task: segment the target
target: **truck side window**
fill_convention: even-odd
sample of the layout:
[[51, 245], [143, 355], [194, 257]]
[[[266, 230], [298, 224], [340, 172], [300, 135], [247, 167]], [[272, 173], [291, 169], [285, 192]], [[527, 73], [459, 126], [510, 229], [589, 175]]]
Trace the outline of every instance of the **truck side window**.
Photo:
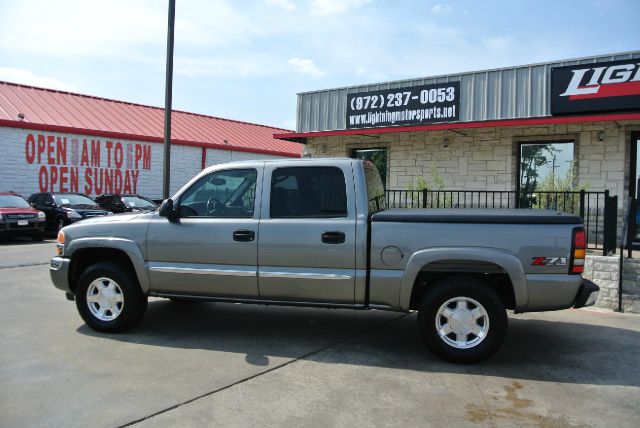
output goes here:
[[341, 169], [334, 167], [287, 167], [274, 170], [271, 185], [270, 218], [324, 218], [347, 217], [347, 209], [346, 186], [344, 175]]
[[188, 189], [180, 198], [179, 209], [180, 217], [203, 217], [226, 218], [253, 218], [254, 210], [255, 194], [257, 173], [256, 169], [239, 169], [237, 170], [227, 170], [214, 172], [201, 178]]

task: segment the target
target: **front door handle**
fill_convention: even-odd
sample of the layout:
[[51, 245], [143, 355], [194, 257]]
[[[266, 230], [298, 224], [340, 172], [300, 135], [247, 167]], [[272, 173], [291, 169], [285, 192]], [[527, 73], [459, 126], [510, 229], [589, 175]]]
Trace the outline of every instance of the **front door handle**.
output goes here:
[[323, 243], [332, 244], [341, 244], [345, 242], [345, 233], [337, 231], [332, 231], [330, 232], [324, 232], [321, 237]]
[[233, 239], [234, 241], [245, 242], [250, 242], [255, 240], [255, 232], [250, 230], [237, 230], [233, 232]]

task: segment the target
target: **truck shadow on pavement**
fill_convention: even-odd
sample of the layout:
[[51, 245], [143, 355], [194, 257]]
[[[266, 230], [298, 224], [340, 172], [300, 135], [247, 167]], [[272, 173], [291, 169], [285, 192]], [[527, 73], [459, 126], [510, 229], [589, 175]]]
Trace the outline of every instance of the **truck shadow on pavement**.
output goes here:
[[16, 237], [10, 238], [4, 237], [0, 237], [0, 246], [14, 246], [37, 245], [50, 245], [56, 241], [51, 241], [48, 236], [42, 241], [34, 241], [29, 237]]
[[269, 366], [273, 357], [307, 360], [330, 364], [335, 363], [431, 372], [470, 374], [551, 382], [605, 385], [640, 386], [640, 373], [636, 359], [640, 352], [640, 332], [632, 330], [601, 325], [602, 314], [593, 314], [588, 323], [560, 321], [510, 318], [507, 339], [497, 354], [481, 364], [464, 366], [443, 362], [430, 353], [419, 338], [415, 313], [409, 315], [380, 311], [337, 310], [210, 303], [181, 303], [159, 300], [151, 301], [143, 321], [132, 331], [122, 334], [103, 334], [95, 332], [83, 324], [78, 329], [79, 333], [103, 339], [148, 346], [206, 350], [245, 354], [245, 361], [250, 365]]

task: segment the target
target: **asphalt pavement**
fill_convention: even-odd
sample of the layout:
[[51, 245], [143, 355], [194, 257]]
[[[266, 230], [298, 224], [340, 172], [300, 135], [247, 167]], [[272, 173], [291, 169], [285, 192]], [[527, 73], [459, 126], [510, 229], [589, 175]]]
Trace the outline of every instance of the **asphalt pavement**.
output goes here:
[[636, 427], [640, 418], [640, 316], [585, 309], [510, 316], [509, 334], [501, 350], [488, 361], [472, 366], [453, 365], [438, 360], [421, 344], [416, 327], [416, 315], [386, 312], [273, 307], [210, 303], [178, 304], [162, 299], [151, 299], [145, 318], [136, 329], [121, 335], [98, 334], [85, 326], [71, 303], [50, 283], [47, 264], [56, 247], [53, 241], [33, 244], [25, 241], [0, 243], [0, 323], [0, 427], [45, 426], [92, 427], [141, 426], [387, 426], [410, 425], [433, 426], [601, 426]]

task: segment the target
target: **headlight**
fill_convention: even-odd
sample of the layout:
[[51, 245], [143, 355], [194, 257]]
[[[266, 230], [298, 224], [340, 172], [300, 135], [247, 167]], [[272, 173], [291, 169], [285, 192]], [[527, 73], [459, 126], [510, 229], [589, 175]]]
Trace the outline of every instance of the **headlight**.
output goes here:
[[44, 221], [46, 218], [46, 216], [44, 212], [40, 211], [37, 214], [39, 222], [40, 221]]
[[82, 216], [76, 211], [72, 209], [68, 209], [66, 212], [67, 217], [71, 219], [72, 218], [82, 218]]

